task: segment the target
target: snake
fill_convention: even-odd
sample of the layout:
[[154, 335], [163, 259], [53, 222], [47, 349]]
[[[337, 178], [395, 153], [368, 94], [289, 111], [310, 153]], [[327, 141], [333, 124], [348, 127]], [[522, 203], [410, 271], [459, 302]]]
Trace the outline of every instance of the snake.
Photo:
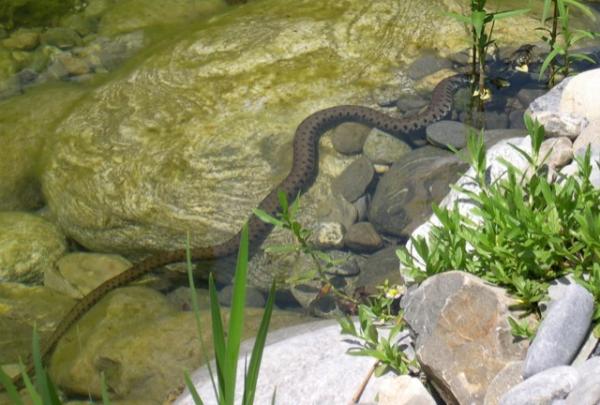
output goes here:
[[[309, 188], [315, 180], [318, 170], [318, 144], [322, 134], [342, 123], [353, 122], [376, 128], [397, 137], [409, 134], [445, 117], [451, 110], [455, 91], [470, 82], [467, 75], [455, 74], [440, 81], [433, 90], [430, 102], [423, 111], [407, 117], [397, 118], [368, 107], [353, 105], [341, 105], [320, 110], [311, 114], [298, 125], [293, 140], [293, 163], [289, 173], [258, 205], [259, 209], [271, 215], [276, 215], [279, 210], [279, 192], [283, 191], [290, 201]], [[61, 338], [74, 324], [109, 292], [132, 282], [153, 270], [171, 263], [186, 261], [186, 249], [179, 249], [156, 253], [126, 269], [121, 273], [103, 282], [74, 305], [61, 320], [50, 336], [42, 345], [40, 351], [42, 362], [46, 361]], [[213, 246], [193, 248], [190, 253], [192, 261], [210, 260], [232, 256], [238, 251], [242, 230], [227, 240]], [[251, 246], [262, 243], [272, 228], [271, 224], [262, 221], [253, 213], [247, 221], [249, 242]], [[16, 387], [24, 387], [21, 374], [12, 379]], [[29, 360], [26, 367], [26, 372], [30, 373], [34, 370], [33, 362]]]

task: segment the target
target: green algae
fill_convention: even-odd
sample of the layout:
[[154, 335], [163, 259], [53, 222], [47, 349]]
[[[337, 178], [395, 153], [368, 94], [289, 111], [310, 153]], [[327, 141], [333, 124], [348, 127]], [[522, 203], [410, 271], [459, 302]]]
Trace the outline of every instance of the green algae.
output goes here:
[[5, 0], [0, 3], [0, 23], [5, 25], [7, 28], [41, 26], [55, 25], [62, 16], [73, 10], [76, 0]]

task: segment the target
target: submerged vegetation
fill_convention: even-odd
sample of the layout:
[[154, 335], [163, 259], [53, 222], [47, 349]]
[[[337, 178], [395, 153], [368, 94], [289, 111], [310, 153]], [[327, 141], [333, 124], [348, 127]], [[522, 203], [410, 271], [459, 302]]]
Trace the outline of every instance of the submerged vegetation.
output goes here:
[[17, 27], [26, 27], [41, 26], [43, 27], [55, 25], [61, 17], [75, 9], [79, 4], [79, 0], [3, 0], [0, 4], [0, 23], [10, 30]]

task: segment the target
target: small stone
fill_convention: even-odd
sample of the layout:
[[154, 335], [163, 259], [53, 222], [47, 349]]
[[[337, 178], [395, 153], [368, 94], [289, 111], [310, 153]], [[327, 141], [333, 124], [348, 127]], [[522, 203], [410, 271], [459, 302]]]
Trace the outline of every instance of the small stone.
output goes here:
[[518, 91], [516, 97], [524, 107], [528, 107], [534, 100], [540, 97], [545, 95], [549, 90], [543, 89], [522, 88], [522, 89]]
[[593, 296], [583, 287], [578, 284], [570, 284], [567, 289], [564, 296], [559, 300], [551, 305], [539, 328], [526, 356], [523, 377], [528, 378], [545, 370], [553, 367], [570, 364], [584, 341], [591, 323], [594, 306]]
[[503, 112], [495, 111], [486, 111], [485, 114], [485, 129], [503, 129], [509, 127], [509, 118], [507, 114]]
[[[247, 286], [246, 289], [246, 297], [245, 308], [262, 308], [265, 306], [266, 300], [264, 295], [258, 289]], [[228, 285], [221, 289], [218, 293], [218, 301], [222, 307], [231, 307], [231, 305], [233, 294], [233, 285]]]
[[514, 110], [510, 112], [509, 117], [509, 128], [514, 129], [525, 129], [524, 118], [523, 118], [525, 111], [526, 110], [520, 109], [516, 110]]
[[86, 74], [90, 72], [90, 68], [86, 62], [82, 59], [71, 56], [71, 55], [66, 54], [64, 55], [59, 55], [57, 59], [62, 65], [67, 75], [72, 76], [77, 76]]
[[41, 34], [41, 43], [47, 45], [54, 46], [61, 49], [68, 49], [82, 44], [81, 38], [77, 32], [69, 28], [59, 27], [53, 27], [55, 28], [50, 28], [45, 32]]
[[368, 135], [371, 130], [371, 128], [361, 124], [348, 122], [349, 123], [343, 123], [339, 125], [332, 130], [331, 140], [335, 150], [342, 154], [351, 155], [361, 153], [363, 149], [363, 146]]
[[420, 109], [425, 106], [429, 104], [429, 101], [426, 99], [417, 95], [407, 95], [400, 98], [396, 103], [396, 107], [401, 111], [405, 113]]
[[367, 260], [360, 264], [360, 274], [356, 284], [357, 287], [364, 287], [367, 293], [374, 294], [378, 292], [377, 287], [382, 285], [387, 279], [391, 285], [403, 285], [403, 280], [398, 270], [399, 266], [399, 260], [396, 254], [397, 247], [391, 246], [379, 251], [368, 257]]
[[526, 405], [549, 404], [556, 399], [563, 399], [570, 393], [577, 384], [579, 380], [579, 374], [575, 368], [567, 366], [560, 366], [551, 368], [541, 372], [527, 379], [507, 392], [501, 399], [499, 405]]
[[433, 54], [425, 54], [414, 61], [408, 68], [407, 73], [410, 78], [414, 80], [418, 80], [426, 76], [441, 70], [444, 69], [450, 69], [452, 66], [452, 62], [437, 55]]
[[565, 136], [571, 139], [577, 138], [589, 122], [586, 118], [569, 114], [561, 114], [549, 112], [538, 112], [532, 117], [539, 121], [545, 128], [546, 137], [556, 137]]
[[426, 129], [427, 140], [433, 145], [442, 148], [449, 149], [447, 145], [449, 145], [457, 149], [465, 148], [468, 135], [469, 135], [470, 131], [477, 131], [472, 127], [460, 122], [454, 121], [442, 120], [429, 125]]
[[2, 43], [3, 46], [8, 49], [29, 50], [36, 48], [39, 44], [40, 40], [40, 36], [38, 32], [30, 30], [23, 29], [19, 29], [11, 34], [9, 38], [3, 40]]
[[434, 405], [437, 403], [418, 378], [407, 376], [409, 375], [402, 375], [383, 381], [380, 385], [378, 397], [378, 405]]
[[389, 165], [379, 164], [373, 164], [373, 167], [375, 171], [375, 173], [379, 174], [383, 174], [389, 171], [390, 167]]
[[341, 196], [334, 196], [334, 198], [326, 199], [320, 203], [317, 209], [317, 216], [321, 222], [334, 222], [341, 223], [346, 230], [357, 221], [357, 210], [351, 203]]
[[374, 178], [374, 170], [370, 161], [365, 157], [361, 157], [352, 163], [333, 181], [332, 188], [334, 192], [339, 193], [349, 202], [353, 202], [363, 195]]
[[486, 392], [483, 404], [486, 405], [498, 405], [501, 397], [513, 387], [523, 382], [523, 378], [521, 374], [523, 365], [522, 361], [508, 362], [503, 369], [498, 373], [490, 383]]
[[349, 228], [344, 238], [344, 244], [350, 249], [359, 252], [375, 252], [383, 246], [383, 241], [373, 226], [368, 222], [361, 222], [353, 225]]
[[395, 137], [380, 130], [375, 128], [369, 134], [364, 144], [364, 154], [369, 158], [371, 162], [379, 164], [392, 164], [398, 161], [411, 150], [410, 146], [406, 143]]
[[357, 212], [357, 221], [363, 221], [366, 219], [368, 210], [368, 206], [370, 198], [368, 194], [365, 194], [352, 203], [355, 208], [356, 208]]
[[313, 235], [313, 239], [317, 247], [325, 249], [332, 249], [341, 248], [343, 245], [344, 233], [344, 229], [343, 225], [337, 222], [326, 222], [319, 224], [317, 229]]

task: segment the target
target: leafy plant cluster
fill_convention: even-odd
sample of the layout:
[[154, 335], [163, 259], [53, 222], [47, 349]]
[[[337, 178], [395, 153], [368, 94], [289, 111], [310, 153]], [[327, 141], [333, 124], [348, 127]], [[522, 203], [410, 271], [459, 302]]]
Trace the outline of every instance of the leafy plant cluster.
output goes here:
[[[539, 304], [545, 297], [550, 282], [562, 276], [570, 275], [589, 290], [600, 305], [600, 191], [593, 186], [590, 180], [592, 165], [589, 148], [583, 159], [577, 158], [578, 175], [551, 181], [543, 163], [545, 157], [538, 155], [544, 136], [544, 127], [526, 117], [526, 125], [532, 142], [532, 155], [513, 146], [529, 163], [534, 170], [523, 173], [508, 161], [502, 161], [506, 168], [505, 175], [490, 184], [486, 180], [486, 153], [482, 138], [471, 135], [468, 142], [469, 162], [474, 172], [472, 179], [481, 188], [477, 193], [461, 187], [456, 188], [475, 202], [472, 212], [482, 220], [475, 221], [460, 214], [457, 207], [443, 208], [435, 205], [434, 212], [441, 223], [440, 227], [433, 227], [428, 241], [423, 236], [412, 240], [414, 250], [422, 260], [421, 266], [416, 256], [412, 255], [405, 246], [396, 252], [407, 272], [418, 281], [451, 269], [460, 269], [507, 288], [519, 301], [518, 307], [530, 313], [539, 313]], [[600, 321], [600, 311], [598, 304], [593, 320]], [[532, 333], [521, 330], [518, 334], [525, 335]]]

